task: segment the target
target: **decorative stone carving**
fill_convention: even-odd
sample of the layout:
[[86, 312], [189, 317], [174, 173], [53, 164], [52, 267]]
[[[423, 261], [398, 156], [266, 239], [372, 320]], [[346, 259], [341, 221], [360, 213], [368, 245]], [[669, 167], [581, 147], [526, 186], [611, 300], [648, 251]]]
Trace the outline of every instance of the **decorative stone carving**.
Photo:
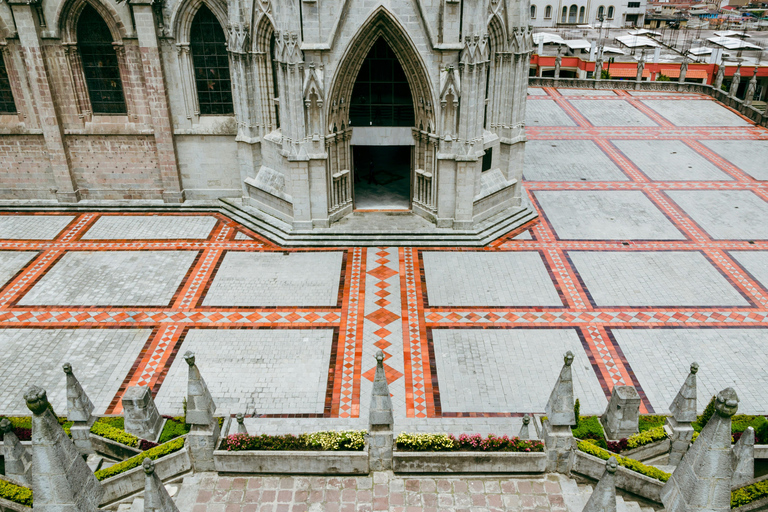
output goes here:
[[188, 350], [183, 356], [189, 367], [188, 372], [188, 388], [187, 399], [186, 422], [191, 425], [209, 425], [216, 410], [216, 406], [204, 380], [201, 375], [195, 363], [195, 354]]
[[248, 434], [247, 430], [244, 424], [244, 417], [243, 413], [237, 413], [236, 415], [237, 427], [237, 433], [240, 434]]
[[519, 432], [518, 437], [522, 440], [529, 440], [530, 438], [529, 430], [530, 418], [529, 414], [525, 414], [523, 418], [523, 424]]
[[163, 419], [159, 413], [152, 397], [150, 388], [146, 386], [131, 386], [126, 391], [122, 399], [122, 405], [124, 413], [124, 419], [125, 431], [144, 439], [155, 441], [159, 438], [163, 423]]
[[694, 431], [691, 423], [697, 419], [697, 381], [696, 374], [700, 366], [695, 361], [690, 367], [690, 372], [674, 399], [670, 407], [671, 416], [666, 418], [665, 429], [671, 441], [671, 446], [668, 464], [674, 466], [678, 464], [689, 447]]
[[741, 67], [741, 63], [739, 63], [733, 77], [729, 91], [729, 96], [733, 98], [737, 98], [736, 97], [740, 83], [741, 77], [740, 69]]
[[393, 448], [393, 414], [391, 398], [383, 365], [384, 355], [380, 349], [376, 354], [377, 365], [373, 385], [369, 416], [369, 466], [372, 471], [392, 470]]
[[719, 64], [717, 72], [713, 84], [714, 90], [721, 90], [722, 84], [723, 84], [725, 67], [723, 64]]
[[574, 357], [572, 352], [568, 351], [564, 356], [564, 364], [546, 405], [545, 410], [549, 423], [554, 426], [570, 426], [575, 425], [574, 402], [572, 371], [571, 367]]
[[5, 471], [5, 476], [25, 486], [31, 486], [32, 456], [20, 442], [14, 431], [13, 426], [9, 420], [4, 418], [0, 422], [0, 430], [3, 434], [3, 452]]
[[756, 75], [759, 67], [755, 66], [753, 74], [748, 84], [746, 92], [744, 101], [744, 105], [751, 106], [755, 95], [757, 83], [757, 79]]
[[554, 78], [559, 78], [560, 76], [562, 58], [561, 55], [561, 49], [562, 48], [558, 47], [556, 59], [555, 58]]
[[615, 475], [618, 465], [616, 458], [612, 456], [606, 461], [605, 471], [594, 488], [592, 493], [582, 512], [616, 512], [617, 508], [616, 503]]
[[742, 434], [739, 440], [733, 447], [733, 474], [730, 487], [734, 488], [742, 486], [755, 478], [754, 465], [754, 456], [755, 434], [754, 428], [749, 426]]
[[70, 363], [63, 364], [63, 370], [66, 375], [67, 395], [67, 416], [70, 421], [79, 422], [90, 422], [91, 416], [94, 406], [85, 392], [74, 374]]
[[158, 475], [155, 472], [155, 464], [151, 459], [145, 458], [141, 464], [145, 473], [144, 508], [144, 512], [179, 512], [179, 510], [170, 496]]
[[638, 432], [639, 411], [641, 400], [639, 395], [633, 386], [614, 386], [609, 403], [604, 414], [602, 415], [601, 420], [606, 435], [609, 439], [616, 440], [628, 437]]

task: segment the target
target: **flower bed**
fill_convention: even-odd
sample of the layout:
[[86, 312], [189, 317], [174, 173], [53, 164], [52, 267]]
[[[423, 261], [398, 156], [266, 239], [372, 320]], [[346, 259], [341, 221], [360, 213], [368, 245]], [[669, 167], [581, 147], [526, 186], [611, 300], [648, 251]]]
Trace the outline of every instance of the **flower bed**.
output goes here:
[[[179, 417], [163, 416], [167, 420], [164, 425], [162, 431], [158, 440], [158, 444], [162, 444], [173, 439], [187, 434], [190, 430], [190, 425], [185, 423], [185, 417]], [[223, 418], [219, 419], [223, 421]]]
[[660, 470], [654, 467], [646, 465], [636, 460], [620, 456], [603, 449], [587, 441], [580, 441], [577, 446], [579, 450], [607, 461], [611, 456], [615, 456], [619, 465], [636, 472], [655, 479], [665, 482], [671, 477], [671, 474]]
[[282, 435], [268, 435], [264, 434], [256, 436], [245, 434], [232, 434], [223, 439], [219, 449], [229, 451], [254, 451], [258, 450], [277, 451], [362, 451], [365, 446], [365, 439], [366, 431], [329, 431], [312, 433], [295, 436], [290, 434]]
[[747, 505], [761, 499], [768, 497], [768, 480], [764, 480], [732, 491], [731, 496], [731, 508]]
[[26, 487], [20, 486], [5, 480], [0, 480], [0, 497], [9, 501], [30, 507], [33, 507], [33, 494], [32, 490]]
[[177, 438], [145, 451], [124, 461], [107, 468], [99, 470], [94, 473], [97, 479], [102, 481], [134, 468], [140, 466], [145, 457], [154, 460], [182, 449], [186, 440], [183, 438]]
[[[27, 416], [16, 417], [12, 416], [0, 416], [0, 420], [7, 419], [12, 424], [14, 432], [20, 441], [31, 441], [31, 417]], [[68, 436], [70, 436], [70, 427], [74, 424], [63, 417], [57, 417], [58, 422], [63, 428]]]
[[492, 434], [485, 438], [477, 434], [472, 435], [462, 434], [457, 438], [452, 435], [440, 434], [417, 434], [401, 433], [395, 441], [398, 450], [407, 451], [473, 451], [496, 452], [544, 452], [544, 446], [542, 442], [534, 440], [522, 440], [516, 437], [510, 438], [506, 436], [499, 437]]

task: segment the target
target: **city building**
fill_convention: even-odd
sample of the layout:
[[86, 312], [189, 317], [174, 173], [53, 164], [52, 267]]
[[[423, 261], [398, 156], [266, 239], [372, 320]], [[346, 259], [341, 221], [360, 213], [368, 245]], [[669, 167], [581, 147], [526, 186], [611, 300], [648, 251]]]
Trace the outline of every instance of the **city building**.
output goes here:
[[635, 1], [629, 0], [560, 0], [556, 2], [549, 0], [532, 0], [530, 10], [531, 24], [535, 27], [545, 28], [554, 27], [567, 27], [572, 26], [577, 29], [579, 25], [600, 26], [602, 17], [602, 24], [606, 27], [635, 27], [643, 25], [646, 9], [646, 0]]

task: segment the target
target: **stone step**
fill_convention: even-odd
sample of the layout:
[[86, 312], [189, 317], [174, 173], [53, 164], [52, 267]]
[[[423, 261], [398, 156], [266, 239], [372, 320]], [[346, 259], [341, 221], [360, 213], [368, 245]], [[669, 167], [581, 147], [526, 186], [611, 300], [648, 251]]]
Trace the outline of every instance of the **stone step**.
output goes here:
[[[580, 484], [564, 475], [559, 475], [560, 484], [565, 504], [568, 512], [581, 512], [588, 501], [593, 491], [593, 485], [585, 484]], [[636, 502], [631, 499], [617, 495], [616, 501], [617, 507], [617, 512], [655, 512], [654, 507], [645, 507]]]

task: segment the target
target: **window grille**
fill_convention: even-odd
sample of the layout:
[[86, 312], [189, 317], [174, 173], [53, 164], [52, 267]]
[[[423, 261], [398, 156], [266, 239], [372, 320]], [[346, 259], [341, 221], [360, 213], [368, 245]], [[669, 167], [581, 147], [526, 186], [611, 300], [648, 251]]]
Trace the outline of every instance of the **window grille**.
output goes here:
[[198, 103], [201, 115], [228, 115], [234, 112], [228, 55], [225, 35], [218, 20], [208, 7], [204, 5], [198, 10], [192, 23], [190, 37], [190, 49], [192, 57], [198, 97]]
[[91, 104], [93, 114], [127, 114], [116, 50], [112, 43], [112, 36], [105, 22], [92, 6], [88, 5], [83, 10], [77, 23], [77, 46], [80, 53], [85, 78]]
[[9, 78], [5, 64], [4, 57], [0, 51], [0, 114], [15, 114], [17, 113]]

